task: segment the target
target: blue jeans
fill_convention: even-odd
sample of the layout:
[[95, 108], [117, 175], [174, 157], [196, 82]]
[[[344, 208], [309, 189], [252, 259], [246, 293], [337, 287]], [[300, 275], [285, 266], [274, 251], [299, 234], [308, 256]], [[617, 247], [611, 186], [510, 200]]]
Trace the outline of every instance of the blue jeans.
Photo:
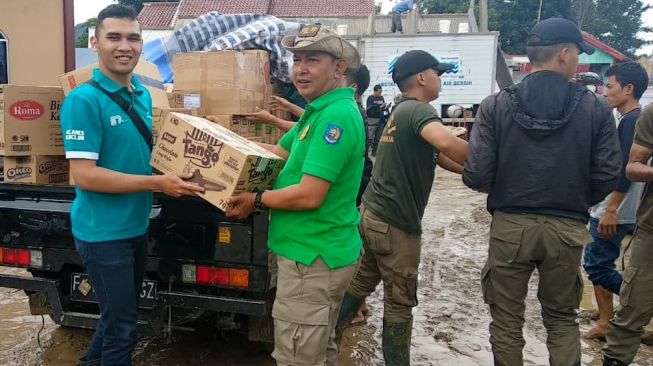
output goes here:
[[86, 354], [82, 360], [81, 364], [97, 364], [101, 359], [101, 365], [106, 366], [131, 365], [131, 355], [136, 342], [138, 314], [138, 303], [144, 275], [147, 252], [147, 235], [121, 240], [99, 242], [86, 242], [75, 238], [76, 247], [91, 281], [100, 310], [100, 319]]
[[594, 241], [586, 246], [584, 252], [584, 267], [590, 281], [596, 286], [600, 286], [613, 293], [618, 294], [623, 280], [621, 275], [616, 269], [615, 262], [620, 254], [621, 243], [625, 236], [634, 230], [634, 224], [621, 224], [617, 225], [616, 234], [612, 237], [607, 238], [599, 236], [598, 229], [599, 219], [590, 218], [590, 233]]

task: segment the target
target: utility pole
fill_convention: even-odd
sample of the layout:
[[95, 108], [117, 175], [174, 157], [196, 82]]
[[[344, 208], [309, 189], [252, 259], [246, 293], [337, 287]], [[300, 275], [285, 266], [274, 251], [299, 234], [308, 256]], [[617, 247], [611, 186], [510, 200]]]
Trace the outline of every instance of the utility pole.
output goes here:
[[537, 18], [537, 23], [539, 23], [541, 18], [541, 14], [543, 2], [543, 0], [540, 0], [539, 5], [538, 13]]
[[488, 23], [488, 1], [486, 0], [480, 0], [480, 31], [483, 32], [489, 32]]

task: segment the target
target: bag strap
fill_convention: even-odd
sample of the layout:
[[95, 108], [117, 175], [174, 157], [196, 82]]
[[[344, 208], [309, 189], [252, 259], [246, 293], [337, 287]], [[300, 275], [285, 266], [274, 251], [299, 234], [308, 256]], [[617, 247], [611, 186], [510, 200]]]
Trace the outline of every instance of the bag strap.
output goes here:
[[145, 123], [140, 116], [136, 113], [132, 107], [132, 104], [127, 101], [116, 93], [111, 93], [101, 86], [94, 80], [90, 80], [85, 83], [96, 88], [104, 93], [124, 110], [131, 119], [141, 135], [148, 147], [151, 153], [153, 146], [153, 137], [151, 132], [148, 128]]

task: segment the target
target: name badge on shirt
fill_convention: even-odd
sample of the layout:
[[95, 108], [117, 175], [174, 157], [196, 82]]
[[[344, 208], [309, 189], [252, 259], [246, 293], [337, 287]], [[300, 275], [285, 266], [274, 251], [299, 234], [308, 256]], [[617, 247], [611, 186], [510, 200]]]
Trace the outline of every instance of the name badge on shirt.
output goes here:
[[299, 138], [299, 141], [303, 141], [306, 137], [310, 129], [310, 125], [303, 130]]

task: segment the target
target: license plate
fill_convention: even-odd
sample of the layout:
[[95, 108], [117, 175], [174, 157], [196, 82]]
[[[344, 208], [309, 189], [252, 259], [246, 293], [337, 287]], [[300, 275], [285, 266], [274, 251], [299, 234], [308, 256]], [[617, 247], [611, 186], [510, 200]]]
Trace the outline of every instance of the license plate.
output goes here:
[[[71, 300], [87, 302], [97, 302], [91, 282], [87, 274], [83, 273], [73, 273], [71, 276]], [[153, 308], [155, 305], [157, 297], [157, 282], [155, 281], [146, 279], [142, 281], [142, 286], [140, 294], [139, 307], [148, 308]], [[83, 284], [84, 282], [88, 283], [90, 286]]]

